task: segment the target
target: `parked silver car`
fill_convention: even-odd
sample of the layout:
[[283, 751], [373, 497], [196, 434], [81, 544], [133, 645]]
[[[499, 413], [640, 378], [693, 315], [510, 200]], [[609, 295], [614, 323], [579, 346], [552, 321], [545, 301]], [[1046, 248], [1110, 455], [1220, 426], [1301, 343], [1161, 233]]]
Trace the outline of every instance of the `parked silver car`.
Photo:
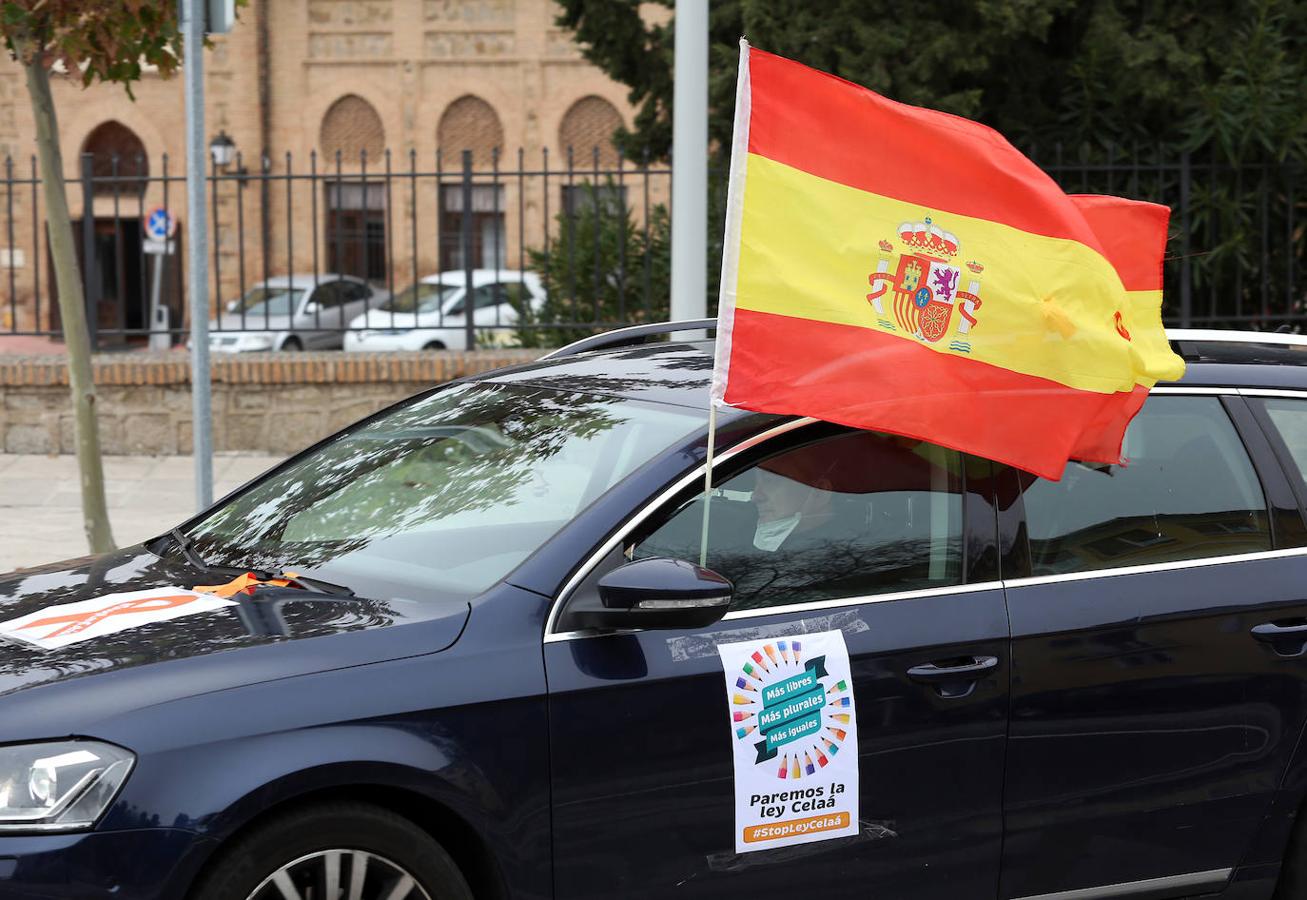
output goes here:
[[[466, 307], [465, 272], [447, 271], [425, 276], [418, 283], [396, 293], [393, 298], [352, 320], [343, 342], [345, 351], [466, 349]], [[537, 313], [545, 301], [546, 293], [539, 276], [531, 271], [477, 269], [472, 272], [474, 325], [482, 335], [477, 345], [503, 345], [513, 342], [519, 307], [528, 302]]]
[[343, 329], [357, 316], [386, 301], [389, 295], [358, 278], [331, 273], [309, 273], [270, 278], [249, 288], [243, 296], [230, 302], [218, 320], [210, 322], [210, 349], [216, 352], [238, 352], [280, 350], [341, 349]]

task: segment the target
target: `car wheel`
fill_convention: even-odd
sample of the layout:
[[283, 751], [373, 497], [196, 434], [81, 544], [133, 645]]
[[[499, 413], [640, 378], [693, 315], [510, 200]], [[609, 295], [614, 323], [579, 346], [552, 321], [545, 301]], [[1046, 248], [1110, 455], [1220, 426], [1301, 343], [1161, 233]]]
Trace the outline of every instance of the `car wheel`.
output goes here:
[[281, 347], [282, 351], [298, 352], [302, 350], [303, 346], [300, 340], [295, 337], [288, 337], [283, 343]]
[[348, 898], [352, 900], [472, 900], [472, 892], [452, 858], [433, 838], [408, 820], [378, 807], [353, 802], [308, 807], [270, 820], [239, 839], [216, 859], [192, 896], [194, 900], [285, 900], [289, 898]]
[[442, 350], [446, 350], [446, 345], [440, 341], [432, 341], [424, 345], [422, 349], [425, 351]]

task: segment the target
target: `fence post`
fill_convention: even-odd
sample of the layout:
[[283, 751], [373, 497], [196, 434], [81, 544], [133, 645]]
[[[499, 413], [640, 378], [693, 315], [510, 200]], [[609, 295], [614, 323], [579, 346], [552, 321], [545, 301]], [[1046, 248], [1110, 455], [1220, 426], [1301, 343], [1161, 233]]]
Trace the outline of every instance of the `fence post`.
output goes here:
[[1192, 323], [1192, 278], [1190, 248], [1190, 216], [1191, 174], [1190, 155], [1187, 149], [1182, 151], [1180, 172], [1181, 240], [1181, 260], [1180, 273], [1181, 309], [1180, 318], [1182, 327], [1189, 328]]
[[84, 152], [81, 156], [81, 184], [83, 204], [82, 221], [83, 254], [82, 271], [89, 343], [92, 353], [98, 349], [98, 312], [100, 297], [100, 288], [96, 267], [94, 224], [93, 155]]
[[465, 322], [466, 350], [476, 350], [476, 341], [474, 317], [473, 274], [474, 263], [472, 258], [473, 236], [472, 198], [473, 193], [472, 170], [472, 151], [464, 149], [462, 153], [462, 185], [461, 238], [465, 288], [463, 303]]

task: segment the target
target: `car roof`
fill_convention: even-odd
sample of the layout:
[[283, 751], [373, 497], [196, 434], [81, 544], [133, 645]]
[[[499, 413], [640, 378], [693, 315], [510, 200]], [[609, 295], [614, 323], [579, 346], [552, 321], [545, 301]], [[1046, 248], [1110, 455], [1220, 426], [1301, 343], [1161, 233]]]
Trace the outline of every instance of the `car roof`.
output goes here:
[[1179, 384], [1197, 386], [1261, 388], [1307, 389], [1307, 339], [1300, 335], [1263, 333], [1168, 330], [1172, 347], [1186, 361], [1186, 374]]
[[487, 373], [482, 380], [508, 384], [529, 384], [551, 388], [617, 396], [702, 409], [706, 417], [713, 364], [713, 341], [665, 341], [636, 346], [586, 352], [575, 355], [541, 360], [512, 368]]
[[[500, 383], [528, 383], [552, 388], [610, 394], [707, 410], [713, 362], [714, 341], [672, 340], [564, 355], [486, 374], [482, 380]], [[1172, 346], [1186, 361], [1186, 374], [1176, 385], [1199, 387], [1230, 387], [1307, 390], [1307, 337], [1293, 343], [1227, 341], [1173, 337]]]

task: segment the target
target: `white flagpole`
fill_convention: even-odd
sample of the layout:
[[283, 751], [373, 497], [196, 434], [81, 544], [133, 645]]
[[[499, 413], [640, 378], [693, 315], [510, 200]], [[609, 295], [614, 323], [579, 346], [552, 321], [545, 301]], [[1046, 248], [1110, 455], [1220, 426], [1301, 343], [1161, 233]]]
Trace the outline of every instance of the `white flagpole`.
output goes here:
[[709, 405], [708, 431], [704, 491], [704, 509], [701, 539], [700, 566], [706, 567], [709, 530], [709, 522], [715, 442], [716, 420], [716, 403], [710, 398]]
[[724, 401], [728, 373], [738, 274], [739, 244], [742, 221], [743, 199], [751, 105], [747, 41], [742, 37], [740, 41], [740, 51], [726, 216], [712, 383], [709, 398], [709, 427], [705, 472], [703, 525], [701, 539], [700, 566], [706, 566], [715, 443], [717, 404]]

